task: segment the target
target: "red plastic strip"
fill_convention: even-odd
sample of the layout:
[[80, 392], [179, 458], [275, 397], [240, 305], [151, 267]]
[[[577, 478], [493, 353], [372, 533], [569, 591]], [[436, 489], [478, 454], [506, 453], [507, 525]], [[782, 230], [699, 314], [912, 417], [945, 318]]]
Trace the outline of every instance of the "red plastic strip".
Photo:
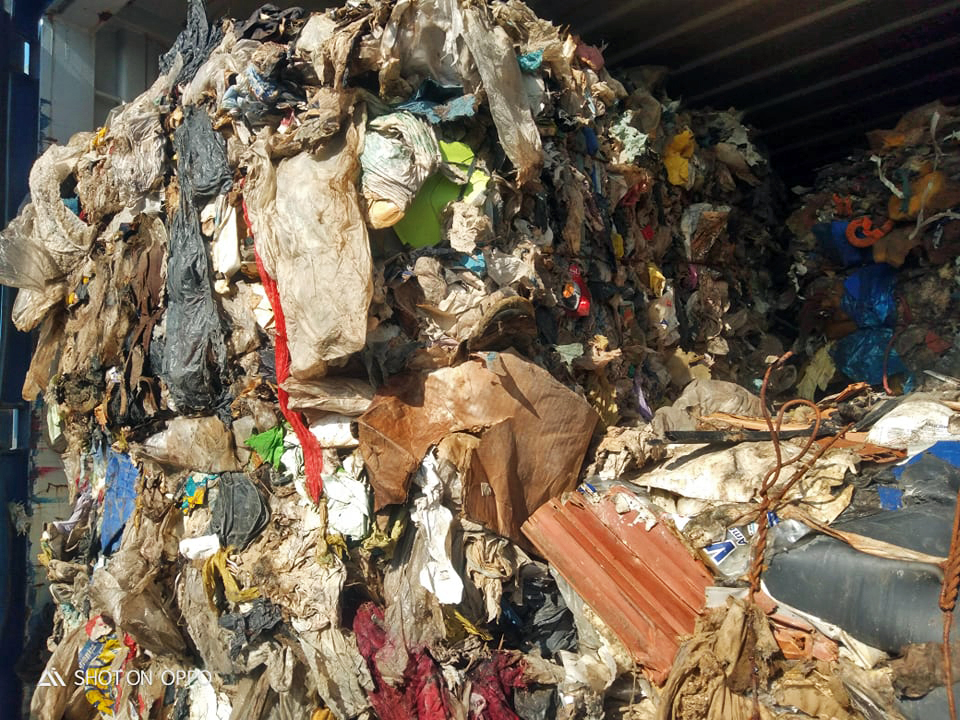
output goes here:
[[[293, 429], [302, 447], [304, 458], [307, 491], [314, 502], [318, 502], [322, 491], [322, 479], [323, 461], [322, 448], [316, 438], [310, 431], [299, 412], [291, 411], [288, 407], [288, 394], [283, 388], [283, 384], [289, 376], [291, 360], [288, 344], [285, 321], [276, 281], [266, 271], [255, 242], [254, 252], [261, 281], [268, 299], [274, 311], [276, 331], [275, 346], [275, 355], [279, 405], [282, 413]], [[243, 206], [244, 218], [252, 237], [252, 226], [249, 219], [245, 200]]]

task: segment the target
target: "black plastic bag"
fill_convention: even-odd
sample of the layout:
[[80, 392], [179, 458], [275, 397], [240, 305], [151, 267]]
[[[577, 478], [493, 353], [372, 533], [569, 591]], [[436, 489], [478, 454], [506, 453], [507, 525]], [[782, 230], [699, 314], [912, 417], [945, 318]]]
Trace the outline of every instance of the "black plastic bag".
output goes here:
[[207, 19], [205, 3], [201, 0], [189, 0], [186, 25], [171, 48], [159, 58], [160, 74], [168, 73], [176, 61], [178, 54], [183, 57], [183, 66], [176, 80], [176, 85], [189, 83], [214, 49], [218, 46], [224, 36], [221, 26], [218, 24], [211, 26]]
[[184, 118], [175, 135], [175, 142], [178, 159], [178, 174], [182, 192], [191, 194], [194, 202], [211, 198], [230, 189], [232, 182], [232, 175], [228, 163], [226, 144], [224, 137], [213, 129], [211, 121], [204, 110], [189, 106], [184, 109]]
[[210, 121], [204, 112], [187, 107], [184, 121], [175, 134], [174, 142], [179, 161], [180, 201], [169, 232], [169, 256], [167, 272], [168, 305], [162, 367], [162, 375], [169, 388], [172, 401], [180, 413], [200, 413], [228, 405], [225, 382], [227, 353], [224, 328], [213, 294], [208, 257], [202, 237], [196, 198], [211, 196], [229, 186], [230, 176], [223, 139], [213, 131]]
[[213, 504], [209, 533], [218, 535], [222, 546], [235, 548], [241, 551], [246, 548], [253, 539], [261, 533], [269, 520], [270, 514], [269, 509], [260, 492], [248, 476], [242, 473], [226, 473], [221, 476], [219, 484], [219, 493]]

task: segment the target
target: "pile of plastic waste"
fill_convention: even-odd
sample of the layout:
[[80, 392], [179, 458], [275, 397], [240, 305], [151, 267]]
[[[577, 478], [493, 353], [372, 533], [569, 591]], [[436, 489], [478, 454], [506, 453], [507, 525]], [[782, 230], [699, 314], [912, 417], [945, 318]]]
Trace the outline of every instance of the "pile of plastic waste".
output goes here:
[[[313, 14], [266, 5], [245, 21], [208, 22], [201, 0], [191, 0], [187, 27], [161, 62], [161, 76], [142, 96], [112, 112], [104, 127], [48, 149], [32, 168], [30, 201], [0, 238], [0, 281], [19, 288], [13, 321], [38, 336], [23, 398], [40, 401], [51, 444], [61, 448], [75, 512], [46, 528], [41, 553], [56, 606], [45, 666], [30, 709], [36, 718], [428, 719], [895, 717], [897, 698], [928, 695], [903, 650], [930, 641], [950, 533], [921, 548], [844, 523], [932, 501], [949, 527], [952, 485], [932, 494], [887, 468], [954, 434], [958, 398], [942, 393], [886, 399], [863, 383], [834, 391], [810, 328], [801, 335], [804, 376], [784, 356], [796, 336], [774, 326], [830, 272], [812, 262], [813, 246], [783, 254], [781, 186], [735, 111], [690, 111], [666, 96], [661, 68], [609, 74], [601, 51], [533, 14], [522, 2], [370, 2]], [[947, 139], [934, 123], [932, 153], [900, 180], [890, 159], [867, 165], [886, 193], [913, 189], [896, 207], [936, 250], [951, 243], [942, 195], [956, 179]], [[850, 596], [866, 592], [858, 554], [843, 559], [811, 538], [921, 573], [922, 597], [897, 588], [919, 631], [887, 634], [889, 606], [860, 606], [860, 626], [815, 592], [847, 577]], [[872, 239], [873, 193], [838, 190], [864, 218], [851, 234]], [[839, 231], [808, 202], [809, 230], [835, 250]], [[894, 326], [865, 324], [846, 312], [875, 348], [894, 335]], [[799, 380], [809, 400], [769, 408]], [[928, 418], [922, 438], [911, 431], [919, 416]], [[852, 381], [884, 382], [844, 368]], [[865, 294], [882, 278], [858, 279]]]
[[957, 331], [955, 317], [960, 224], [956, 208], [960, 201], [960, 114], [938, 102], [911, 111], [892, 129], [869, 132], [870, 150], [858, 150], [843, 160], [819, 171], [813, 187], [803, 189], [800, 206], [789, 218], [793, 304], [799, 323], [797, 349], [811, 359], [798, 388], [802, 396], [812, 398], [815, 391], [825, 389], [838, 373], [850, 379], [885, 386], [889, 392], [925, 383], [924, 370], [956, 375], [957, 363], [951, 351]]

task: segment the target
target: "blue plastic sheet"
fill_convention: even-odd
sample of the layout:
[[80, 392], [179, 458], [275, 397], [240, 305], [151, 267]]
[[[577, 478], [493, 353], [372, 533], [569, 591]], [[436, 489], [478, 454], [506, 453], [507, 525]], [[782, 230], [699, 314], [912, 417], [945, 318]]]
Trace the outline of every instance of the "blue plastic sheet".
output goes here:
[[873, 264], [853, 272], [844, 282], [845, 293], [842, 302], [842, 308], [861, 329], [885, 327], [893, 327], [896, 322], [896, 302], [893, 294], [898, 273], [887, 264]]
[[474, 255], [463, 253], [461, 255], [461, 260], [463, 267], [477, 275], [479, 277], [484, 277], [486, 273], [486, 260], [482, 253], [478, 253]]
[[107, 554], [113, 553], [119, 546], [124, 527], [136, 504], [136, 482], [140, 472], [127, 455], [107, 450], [106, 483], [103, 510], [103, 520], [101, 532], [101, 550]]
[[892, 511], [902, 509], [903, 505], [903, 490], [895, 486], [878, 486], [877, 491], [881, 506], [883, 510]]
[[596, 155], [599, 150], [599, 142], [596, 134], [594, 130], [590, 128], [584, 127], [581, 131], [584, 138], [588, 154], [592, 156]]
[[421, 84], [410, 99], [402, 104], [397, 106], [394, 110], [403, 110], [425, 118], [432, 124], [473, 117], [476, 111], [476, 97], [472, 94], [464, 95], [462, 86], [456, 85], [442, 85], [429, 78]]
[[923, 452], [912, 457], [907, 461], [893, 468], [892, 472], [895, 477], [900, 478], [905, 468], [918, 462], [926, 455], [931, 455], [947, 462], [956, 467], [960, 468], [960, 442], [952, 441], [939, 441]]
[[[855, 332], [837, 341], [832, 350], [831, 355], [838, 369], [851, 380], [864, 381], [872, 385], [880, 385], [883, 381], [883, 370], [884, 356], [894, 332], [892, 328], [867, 328]], [[907, 372], [907, 370], [895, 349], [891, 347], [887, 365], [887, 377]]]

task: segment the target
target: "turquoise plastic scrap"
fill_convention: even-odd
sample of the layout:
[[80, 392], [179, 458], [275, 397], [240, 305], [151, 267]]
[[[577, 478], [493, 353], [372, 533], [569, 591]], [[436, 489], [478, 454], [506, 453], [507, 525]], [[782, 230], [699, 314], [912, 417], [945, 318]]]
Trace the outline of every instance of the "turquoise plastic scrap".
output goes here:
[[527, 73], [534, 73], [541, 67], [543, 59], [543, 50], [537, 50], [537, 51], [526, 53], [518, 57], [518, 60], [521, 70]]

